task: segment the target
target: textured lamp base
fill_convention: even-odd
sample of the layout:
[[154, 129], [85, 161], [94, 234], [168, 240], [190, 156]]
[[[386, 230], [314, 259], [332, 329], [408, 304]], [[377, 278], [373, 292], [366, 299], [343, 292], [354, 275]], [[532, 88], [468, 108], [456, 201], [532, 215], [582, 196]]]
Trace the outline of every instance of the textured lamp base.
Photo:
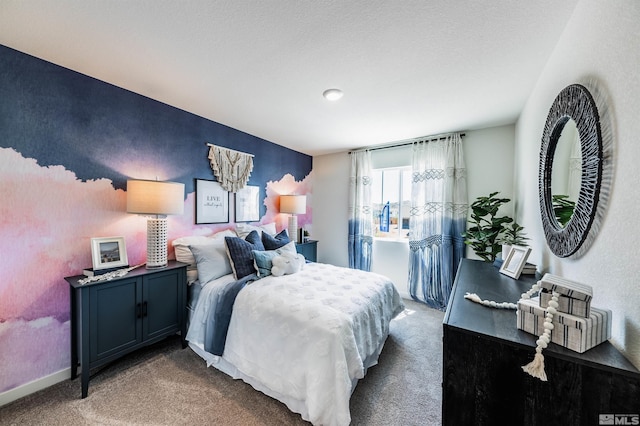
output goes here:
[[299, 243], [298, 238], [298, 232], [297, 217], [295, 214], [291, 214], [289, 218], [288, 227], [288, 234], [290, 241], [295, 241], [293, 242]]
[[147, 256], [146, 269], [154, 269], [166, 267], [168, 263], [167, 256], [167, 222], [166, 218], [149, 218], [147, 222]]

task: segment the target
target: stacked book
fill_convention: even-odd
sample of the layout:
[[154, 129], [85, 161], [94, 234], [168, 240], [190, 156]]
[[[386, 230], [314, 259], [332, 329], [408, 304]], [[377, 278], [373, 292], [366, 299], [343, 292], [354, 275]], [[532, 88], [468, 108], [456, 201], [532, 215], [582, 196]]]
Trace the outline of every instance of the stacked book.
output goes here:
[[[534, 275], [536, 274], [537, 266], [534, 264], [527, 262], [526, 262], [521, 272], [521, 274], [528, 275]], [[501, 257], [501, 255], [497, 255], [495, 260], [493, 263], [493, 265], [498, 268], [502, 267], [503, 260]]]
[[612, 314], [610, 310], [596, 308], [591, 306], [591, 301], [593, 292], [590, 286], [547, 273], [539, 282], [542, 288], [539, 297], [530, 299], [521, 299], [517, 305], [517, 327], [521, 330], [539, 336], [545, 331], [543, 326], [546, 313], [552, 293], [559, 293], [557, 313], [553, 316], [553, 322], [554, 327], [551, 333], [551, 341], [569, 349], [581, 353], [611, 338], [611, 326]]
[[537, 269], [536, 265], [528, 262], [526, 262], [521, 272], [521, 274], [528, 275], [535, 275], [536, 273], [536, 269]]

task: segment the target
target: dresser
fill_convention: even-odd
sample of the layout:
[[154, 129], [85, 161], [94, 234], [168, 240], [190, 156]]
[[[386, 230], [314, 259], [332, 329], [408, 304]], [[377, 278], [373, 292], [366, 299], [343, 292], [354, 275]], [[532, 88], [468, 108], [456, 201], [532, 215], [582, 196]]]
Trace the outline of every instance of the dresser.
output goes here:
[[90, 370], [116, 360], [126, 354], [180, 332], [182, 336], [182, 346], [186, 348], [186, 307], [187, 297], [186, 264], [171, 260], [166, 268], [150, 270], [141, 267], [133, 270], [123, 277], [112, 280], [80, 284], [83, 275], [64, 278], [70, 284], [71, 320], [71, 379], [76, 379], [78, 365], [82, 366], [81, 379], [81, 394], [83, 399], [87, 396], [90, 376]]
[[492, 309], [464, 299], [465, 292], [476, 293], [483, 299], [516, 302], [522, 293], [530, 289], [535, 280], [532, 276], [523, 276], [518, 281], [504, 275], [490, 263], [465, 259], [460, 264], [443, 323], [443, 396], [442, 415], [443, 425], [599, 425], [601, 415], [628, 414], [640, 414], [640, 372], [608, 341], [581, 354], [553, 344], [543, 351], [548, 382], [544, 382], [525, 373], [521, 368], [533, 359], [537, 337], [516, 328], [516, 315], [514, 310]]

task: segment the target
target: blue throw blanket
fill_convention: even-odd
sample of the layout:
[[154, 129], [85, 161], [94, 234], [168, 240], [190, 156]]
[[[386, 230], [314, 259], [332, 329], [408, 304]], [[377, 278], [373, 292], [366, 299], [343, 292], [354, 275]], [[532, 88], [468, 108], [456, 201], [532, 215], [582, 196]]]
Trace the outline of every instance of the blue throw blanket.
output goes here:
[[253, 274], [227, 284], [220, 293], [220, 296], [213, 315], [207, 318], [205, 325], [205, 336], [204, 347], [206, 351], [218, 356], [222, 356], [224, 349], [234, 303], [237, 296], [244, 286], [258, 279], [257, 274]]

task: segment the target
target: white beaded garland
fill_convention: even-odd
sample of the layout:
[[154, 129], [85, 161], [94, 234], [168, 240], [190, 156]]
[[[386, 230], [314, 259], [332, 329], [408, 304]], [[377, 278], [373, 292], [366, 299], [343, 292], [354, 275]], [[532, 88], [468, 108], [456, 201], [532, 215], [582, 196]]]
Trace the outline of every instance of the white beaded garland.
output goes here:
[[554, 315], [557, 311], [559, 295], [557, 292], [552, 292], [552, 297], [546, 312], [544, 323], [544, 331], [543, 333], [536, 342], [536, 354], [533, 361], [522, 367], [524, 371], [535, 377], [536, 377], [543, 381], [547, 381], [547, 377], [544, 368], [544, 357], [542, 354], [542, 350], [547, 347], [551, 340], [551, 332], [555, 326], [552, 323]]
[[[547, 377], [544, 368], [544, 357], [541, 351], [546, 348], [551, 341], [551, 335], [554, 328], [553, 321], [553, 316], [557, 313], [559, 294], [556, 292], [552, 292], [552, 296], [545, 313], [545, 319], [543, 324], [544, 330], [536, 342], [536, 353], [533, 361], [522, 367], [523, 370], [534, 377], [536, 377], [543, 381], [547, 381]], [[511, 309], [517, 309], [517, 304], [506, 302], [499, 302], [483, 300], [475, 293], [466, 293], [464, 298], [483, 305], [494, 308]], [[542, 288], [540, 281], [538, 281], [526, 292], [521, 294], [521, 299], [529, 299]]]
[[[508, 309], [517, 310], [517, 304], [508, 302], [498, 302], [486, 300], [482, 300], [477, 294], [473, 293], [466, 293], [464, 297], [467, 299], [483, 305], [488, 307], [504, 309]], [[542, 287], [540, 281], [539, 281], [532, 285], [531, 289], [526, 292], [521, 294], [521, 299], [530, 299], [535, 293], [539, 292]]]

